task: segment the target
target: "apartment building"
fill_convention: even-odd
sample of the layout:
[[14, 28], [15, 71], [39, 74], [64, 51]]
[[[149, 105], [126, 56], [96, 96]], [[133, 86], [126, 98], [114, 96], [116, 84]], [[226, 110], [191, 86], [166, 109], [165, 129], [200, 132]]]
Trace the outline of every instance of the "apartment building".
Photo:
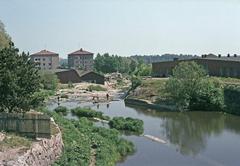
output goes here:
[[93, 56], [94, 54], [90, 52], [86, 51], [81, 48], [81, 49], [76, 51], [69, 54], [68, 55], [68, 62], [69, 68], [75, 69], [88, 70], [86, 71], [93, 70]]
[[36, 63], [37, 63], [37, 67], [42, 70], [53, 70], [58, 68], [59, 66], [59, 55], [56, 53], [46, 50], [42, 50], [42, 51], [35, 53], [31, 55], [30, 56], [32, 61]]

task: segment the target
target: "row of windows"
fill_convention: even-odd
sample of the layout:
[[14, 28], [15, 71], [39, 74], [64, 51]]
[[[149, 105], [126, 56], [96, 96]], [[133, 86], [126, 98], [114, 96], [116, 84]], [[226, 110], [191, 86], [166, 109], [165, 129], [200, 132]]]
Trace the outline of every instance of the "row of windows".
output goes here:
[[[44, 61], [47, 59], [45, 58], [36, 58], [33, 60], [38, 61], [42, 61], [40, 60]], [[52, 59], [53, 58], [49, 57], [48, 60], [51, 61]]]
[[[40, 65], [46, 66], [48, 64], [42, 63], [38, 63], [38, 67]], [[53, 65], [51, 64], [53, 63], [48, 63], [49, 66]]]
[[76, 59], [92, 59], [92, 57], [84, 57], [81, 56], [77, 57], [73, 57]]

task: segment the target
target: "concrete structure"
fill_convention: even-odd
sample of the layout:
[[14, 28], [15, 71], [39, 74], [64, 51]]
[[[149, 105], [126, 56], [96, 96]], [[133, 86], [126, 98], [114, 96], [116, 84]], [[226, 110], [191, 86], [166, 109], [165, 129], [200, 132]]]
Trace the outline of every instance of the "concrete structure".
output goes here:
[[215, 57], [211, 56], [210, 57], [205, 55], [201, 58], [196, 58], [188, 60], [178, 60], [176, 59], [173, 61], [160, 62], [152, 63], [152, 75], [158, 77], [167, 77], [171, 75], [174, 68], [178, 63], [188, 61], [194, 61], [200, 65], [202, 65], [206, 70], [210, 76], [230, 77], [233, 77], [240, 78], [240, 59], [239, 57], [235, 55], [232, 58], [231, 56], [225, 57], [221, 57], [220, 55]]
[[42, 50], [42, 51], [35, 53], [31, 55], [31, 60], [36, 63], [37, 63], [37, 67], [39, 67], [39, 69], [44, 70], [53, 70], [58, 68], [59, 66], [59, 55], [57, 53], [51, 52], [47, 50]]
[[103, 84], [104, 85], [105, 80], [104, 76], [92, 71], [81, 71], [73, 69], [69, 69], [64, 70], [64, 69], [62, 70], [56, 70], [55, 72], [59, 79], [60, 83], [66, 84], [70, 82], [73, 83], [87, 82], [99, 84]]
[[94, 54], [90, 52], [86, 51], [81, 48], [81, 49], [72, 53], [68, 54], [68, 64], [70, 68], [76, 69], [87, 70], [89, 71], [93, 69], [93, 56]]

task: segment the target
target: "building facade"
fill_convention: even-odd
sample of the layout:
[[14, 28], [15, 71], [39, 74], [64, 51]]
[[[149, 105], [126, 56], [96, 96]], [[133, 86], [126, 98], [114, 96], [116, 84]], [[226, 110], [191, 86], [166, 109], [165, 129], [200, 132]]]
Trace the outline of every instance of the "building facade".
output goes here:
[[30, 56], [32, 61], [36, 63], [38, 68], [42, 70], [54, 70], [58, 68], [59, 66], [59, 55], [56, 53], [46, 50], [42, 50], [42, 51], [35, 53], [31, 55]]
[[240, 78], [240, 62], [239, 58], [235, 57], [236, 58], [225, 58], [227, 57], [221, 58], [222, 57], [214, 58], [209, 58], [203, 57], [205, 58], [198, 58], [187, 60], [179, 60], [175, 59], [174, 61], [170, 61], [162, 62], [152, 63], [152, 75], [156, 77], [170, 77], [168, 76], [172, 75], [172, 71], [175, 67], [175, 66], [181, 62], [189, 61], [193, 61], [200, 65], [202, 65], [211, 77], [212, 76], [227, 77], [231, 77]]
[[90, 52], [86, 51], [81, 48], [81, 49], [72, 53], [68, 54], [68, 64], [70, 68], [75, 69], [88, 70], [86, 71], [93, 70], [93, 56], [94, 54]]

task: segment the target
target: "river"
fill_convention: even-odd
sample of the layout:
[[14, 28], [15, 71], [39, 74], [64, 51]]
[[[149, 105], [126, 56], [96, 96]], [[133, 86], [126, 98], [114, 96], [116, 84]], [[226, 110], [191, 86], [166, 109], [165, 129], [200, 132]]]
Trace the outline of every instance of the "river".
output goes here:
[[[170, 112], [153, 110], [129, 106], [125, 105], [124, 101], [120, 100], [121, 101], [114, 101], [109, 104], [102, 104], [98, 105], [90, 103], [66, 102], [62, 102], [61, 105], [69, 108], [73, 108], [77, 106], [82, 106], [90, 107], [95, 110], [103, 112], [106, 115], [113, 117], [117, 116], [130, 117], [141, 119], [144, 121], [144, 134], [151, 135], [162, 139], [166, 141], [166, 144], [155, 142], [141, 136], [123, 136], [127, 139], [130, 140], [134, 143], [137, 150], [132, 156], [129, 156], [124, 160], [117, 164], [119, 166], [196, 166], [240, 166], [240, 117], [232, 115], [215, 112], [186, 112], [182, 113], [178, 112]], [[51, 110], [58, 106], [56, 103], [52, 103], [47, 106]], [[70, 113], [67, 118], [74, 118]]]

